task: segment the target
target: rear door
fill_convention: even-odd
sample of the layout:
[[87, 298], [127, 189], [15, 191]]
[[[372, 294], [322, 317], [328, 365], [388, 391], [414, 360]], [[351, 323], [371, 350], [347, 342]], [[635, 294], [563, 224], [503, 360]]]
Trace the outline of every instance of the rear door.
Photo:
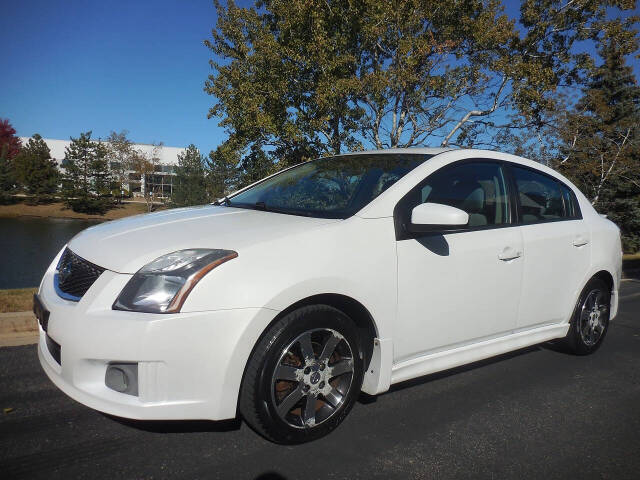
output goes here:
[[568, 318], [572, 310], [580, 284], [587, 272], [590, 259], [590, 231], [581, 216], [575, 195], [570, 188], [559, 180], [538, 170], [510, 163], [509, 169], [513, 179], [517, 193], [519, 222], [524, 244], [524, 267], [522, 289], [518, 318], [518, 328], [523, 329], [555, 323], [560, 323]]

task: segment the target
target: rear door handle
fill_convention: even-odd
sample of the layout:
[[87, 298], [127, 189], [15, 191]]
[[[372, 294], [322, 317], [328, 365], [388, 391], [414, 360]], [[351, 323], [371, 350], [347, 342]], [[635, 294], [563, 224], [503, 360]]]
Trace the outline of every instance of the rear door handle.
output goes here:
[[503, 261], [507, 261], [512, 260], [518, 258], [522, 256], [522, 251], [514, 249], [515, 248], [509, 247], [505, 247], [502, 251], [502, 252], [498, 254], [498, 258]]
[[587, 238], [583, 235], [579, 235], [575, 237], [573, 241], [573, 245], [576, 247], [580, 247], [588, 244], [589, 242], [588, 238]]

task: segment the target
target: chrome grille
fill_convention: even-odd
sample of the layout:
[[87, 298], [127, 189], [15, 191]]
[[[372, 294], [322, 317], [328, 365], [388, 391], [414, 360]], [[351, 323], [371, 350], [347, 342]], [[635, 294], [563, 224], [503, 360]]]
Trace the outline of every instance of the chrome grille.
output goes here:
[[105, 269], [94, 264], [80, 257], [67, 248], [63, 253], [58, 264], [54, 280], [56, 290], [61, 297], [69, 300], [76, 301], [80, 300]]

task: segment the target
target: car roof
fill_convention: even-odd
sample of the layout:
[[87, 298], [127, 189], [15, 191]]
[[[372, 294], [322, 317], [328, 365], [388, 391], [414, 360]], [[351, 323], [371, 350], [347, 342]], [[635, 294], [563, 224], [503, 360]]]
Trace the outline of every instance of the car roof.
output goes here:
[[377, 154], [422, 154], [435, 155], [449, 151], [454, 150], [453, 148], [439, 148], [419, 147], [414, 148], [393, 148], [387, 149], [371, 150], [351, 152], [340, 154], [340, 156], [345, 155]]

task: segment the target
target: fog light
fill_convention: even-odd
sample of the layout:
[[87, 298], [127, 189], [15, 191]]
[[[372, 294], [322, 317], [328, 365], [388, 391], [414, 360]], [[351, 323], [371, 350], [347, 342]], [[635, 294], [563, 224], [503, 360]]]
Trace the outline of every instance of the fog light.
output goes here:
[[107, 387], [121, 393], [137, 396], [138, 394], [138, 363], [112, 363], [108, 365], [105, 376], [105, 383]]

